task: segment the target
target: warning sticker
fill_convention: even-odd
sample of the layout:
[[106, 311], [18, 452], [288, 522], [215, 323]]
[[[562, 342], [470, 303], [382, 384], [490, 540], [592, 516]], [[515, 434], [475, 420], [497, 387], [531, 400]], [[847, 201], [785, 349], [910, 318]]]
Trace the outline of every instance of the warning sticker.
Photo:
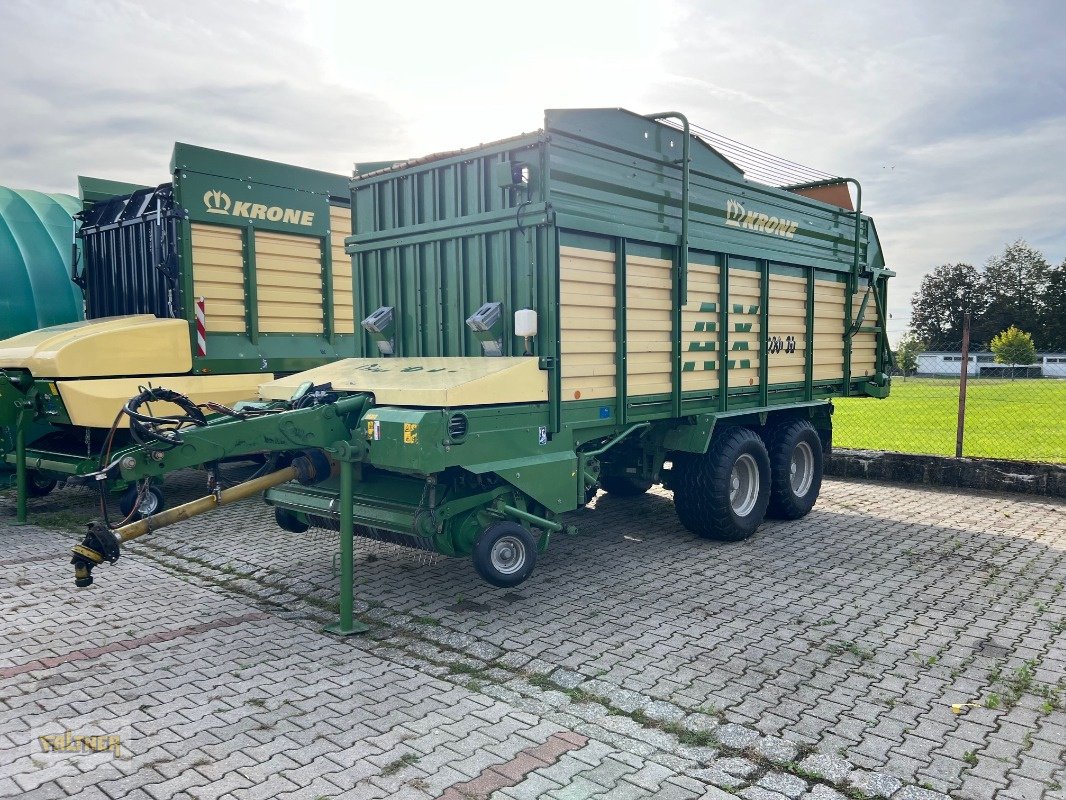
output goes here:
[[367, 428], [367, 437], [375, 441], [380, 440], [381, 434], [380, 421], [375, 419], [373, 420], [368, 419], [366, 422]]
[[404, 444], [417, 444], [417, 423], [404, 423]]

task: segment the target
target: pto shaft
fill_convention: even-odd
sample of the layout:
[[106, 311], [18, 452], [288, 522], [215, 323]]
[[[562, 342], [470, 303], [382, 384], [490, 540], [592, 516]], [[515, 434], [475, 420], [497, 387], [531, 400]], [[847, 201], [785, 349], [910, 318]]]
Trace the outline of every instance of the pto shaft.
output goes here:
[[208, 495], [112, 530], [96, 525], [92, 526], [84, 541], [72, 549], [72, 563], [75, 568], [75, 586], [87, 587], [93, 584], [92, 568], [104, 561], [113, 562], [119, 557], [120, 545], [162, 528], [233, 503], [293, 480], [316, 482], [328, 477], [331, 467], [325, 459], [305, 456], [294, 461], [293, 465], [223, 490], [217, 494]]

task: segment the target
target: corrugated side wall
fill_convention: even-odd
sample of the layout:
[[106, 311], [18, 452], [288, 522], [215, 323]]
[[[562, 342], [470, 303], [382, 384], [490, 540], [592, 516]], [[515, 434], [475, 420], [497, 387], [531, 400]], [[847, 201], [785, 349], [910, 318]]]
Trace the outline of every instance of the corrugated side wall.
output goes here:
[[[354, 252], [356, 320], [362, 320], [383, 305], [394, 308], [396, 356], [481, 356], [481, 344], [464, 322], [486, 302], [503, 303], [502, 332], [504, 355], [522, 355], [524, 343], [513, 336], [513, 313], [520, 308], [539, 309], [542, 334], [539, 338], [540, 353], [553, 346], [549, 322], [555, 319], [553, 283], [553, 231], [543, 224], [544, 206], [541, 148], [538, 139], [521, 139], [460, 157], [444, 158], [400, 172], [392, 172], [355, 181], [353, 188]], [[497, 166], [510, 161], [532, 165], [529, 189], [501, 188]], [[357, 350], [374, 357], [380, 352], [367, 334], [360, 329]]]

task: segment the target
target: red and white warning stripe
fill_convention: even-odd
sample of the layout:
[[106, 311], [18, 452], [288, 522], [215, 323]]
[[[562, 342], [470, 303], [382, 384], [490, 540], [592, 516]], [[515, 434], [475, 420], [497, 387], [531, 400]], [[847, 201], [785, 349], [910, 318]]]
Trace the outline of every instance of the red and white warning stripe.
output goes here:
[[206, 326], [205, 303], [205, 298], [202, 296], [197, 299], [195, 304], [196, 320], [197, 346], [197, 352], [198, 356], [206, 356]]

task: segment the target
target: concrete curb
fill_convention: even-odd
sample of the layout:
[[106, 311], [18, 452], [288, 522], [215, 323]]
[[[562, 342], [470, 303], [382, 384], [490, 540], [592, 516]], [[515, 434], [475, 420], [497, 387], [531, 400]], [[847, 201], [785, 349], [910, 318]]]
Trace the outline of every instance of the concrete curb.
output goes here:
[[1066, 465], [1032, 462], [968, 458], [957, 459], [948, 457], [867, 450], [854, 450], [835, 448], [826, 460], [825, 473], [836, 477], [883, 480], [897, 482], [1034, 494], [1066, 499]]

